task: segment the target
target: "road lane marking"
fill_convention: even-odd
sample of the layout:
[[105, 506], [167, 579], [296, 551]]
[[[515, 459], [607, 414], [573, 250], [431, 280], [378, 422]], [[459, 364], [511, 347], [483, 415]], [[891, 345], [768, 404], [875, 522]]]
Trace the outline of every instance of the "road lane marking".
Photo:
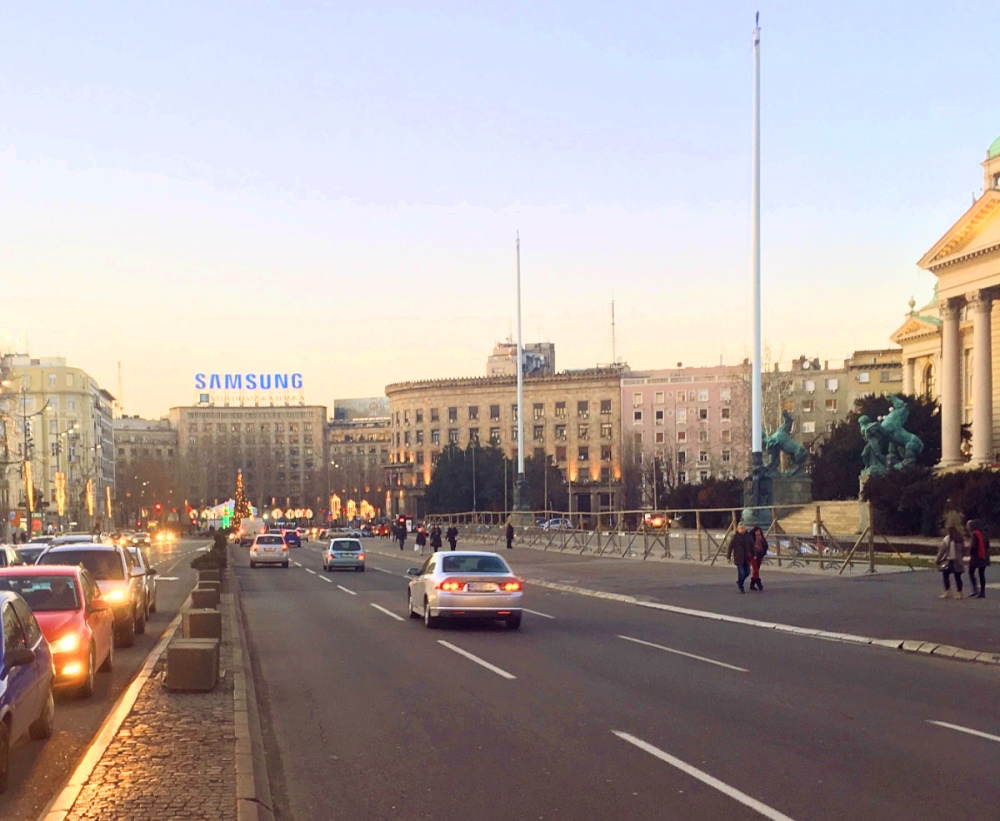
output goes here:
[[443, 640], [438, 640], [439, 644], [461, 655], [508, 680], [512, 680], [517, 677], [487, 662], [479, 657], [452, 644]]
[[619, 638], [632, 642], [693, 659], [725, 668], [745, 673], [750, 671], [746, 669], [697, 655], [671, 648], [661, 645], [622, 635], [618, 635]]
[[168, 576], [163, 576], [157, 575], [157, 581], [160, 582], [178, 581], [180, 577]]
[[371, 566], [371, 569], [388, 574], [393, 575], [397, 575], [392, 571], [391, 571], [381, 568], [373, 566]]
[[306, 572], [307, 572], [311, 574], [316, 575], [316, 571], [310, 568], [305, 568]]
[[343, 586], [338, 584], [337, 588], [353, 596], [358, 594], [354, 591], [349, 589]]
[[379, 605], [374, 603], [370, 603], [371, 606], [376, 609], [393, 618], [398, 621], [404, 621], [403, 617]]
[[329, 578], [325, 576], [320, 576], [319, 578], [324, 581], [328, 583], [332, 583], [332, 579]]
[[293, 561], [294, 566], [299, 567], [301, 568], [302, 566], [300, 563], [296, 562]]
[[612, 731], [614, 735], [665, 762], [738, 802], [750, 808], [771, 821], [793, 821], [790, 817], [747, 795], [704, 772], [663, 751], [658, 748], [631, 735], [620, 731]]
[[993, 735], [950, 723], [933, 720], [927, 720], [928, 723], [960, 732], [998, 742], [1000, 742], [1000, 736]]
[[554, 619], [557, 617], [537, 611], [531, 610], [526, 608], [522, 608], [522, 611], [530, 613], [534, 615], [550, 619]]

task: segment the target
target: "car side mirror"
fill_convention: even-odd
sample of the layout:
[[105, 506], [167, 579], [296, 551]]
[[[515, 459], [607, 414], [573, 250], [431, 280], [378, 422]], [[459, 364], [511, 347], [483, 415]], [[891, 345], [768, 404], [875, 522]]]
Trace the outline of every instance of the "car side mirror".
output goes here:
[[140, 567], [134, 567], [131, 574], [134, 577], [140, 577], [146, 575], [146, 572]]
[[112, 609], [110, 603], [101, 598], [94, 598], [91, 603], [91, 609], [96, 612], [103, 611], [107, 611]]
[[6, 656], [5, 661], [7, 668], [10, 669], [20, 666], [24, 666], [32, 664], [35, 660], [35, 655], [34, 651], [25, 647], [18, 647], [9, 652]]
[[407, 569], [406, 574], [410, 576], [416, 577], [420, 575], [420, 569], [416, 567], [411, 567]]
[[146, 571], [146, 575], [149, 576], [153, 576], [157, 575], [157, 569], [151, 567]]

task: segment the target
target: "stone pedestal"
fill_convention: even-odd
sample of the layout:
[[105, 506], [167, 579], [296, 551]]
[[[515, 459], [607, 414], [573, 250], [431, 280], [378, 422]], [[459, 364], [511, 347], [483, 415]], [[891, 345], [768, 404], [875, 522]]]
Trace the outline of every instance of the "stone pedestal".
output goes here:
[[744, 508], [741, 515], [741, 522], [749, 528], [759, 526], [765, 531], [770, 525], [772, 520], [771, 509], [774, 502], [773, 495], [772, 478], [766, 474], [763, 464], [763, 454], [755, 451], [752, 455], [752, 465], [750, 474], [744, 481]]
[[203, 569], [199, 571], [199, 581], [220, 581], [220, 571], [217, 569]]
[[175, 639], [167, 648], [167, 666], [164, 684], [169, 690], [184, 691], [212, 691], [216, 685], [219, 673], [219, 641], [215, 639], [198, 638], [192, 639]]
[[213, 638], [222, 640], [222, 614], [216, 609], [190, 609], [183, 612], [182, 620], [183, 638]]
[[776, 507], [797, 506], [808, 504], [813, 501], [811, 490], [811, 477], [803, 475], [790, 477], [779, 475], [772, 479], [773, 502]]

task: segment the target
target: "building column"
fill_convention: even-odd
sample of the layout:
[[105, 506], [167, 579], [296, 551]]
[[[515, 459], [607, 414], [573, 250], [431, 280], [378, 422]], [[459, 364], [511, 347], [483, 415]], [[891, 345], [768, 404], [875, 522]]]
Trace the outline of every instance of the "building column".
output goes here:
[[954, 299], [943, 299], [940, 304], [940, 312], [942, 323], [942, 347], [940, 391], [942, 450], [940, 465], [946, 467], [962, 464], [961, 443], [962, 400], [961, 379], [961, 346], [959, 320], [963, 301]]
[[913, 359], [906, 359], [903, 364], [903, 393], [907, 395], [915, 395], [915, 363]]
[[994, 293], [990, 290], [979, 290], [969, 295], [969, 303], [973, 310], [973, 383], [972, 460], [975, 465], [983, 466], [993, 462], [992, 337], [991, 316]]

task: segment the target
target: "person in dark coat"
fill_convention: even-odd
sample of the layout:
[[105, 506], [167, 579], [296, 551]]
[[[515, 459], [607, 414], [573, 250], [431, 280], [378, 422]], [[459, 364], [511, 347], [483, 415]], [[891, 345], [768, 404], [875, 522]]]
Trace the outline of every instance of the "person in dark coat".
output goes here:
[[751, 590], [758, 590], [762, 592], [764, 588], [759, 574], [761, 564], [768, 551], [768, 544], [763, 532], [759, 526], [754, 526], [750, 532], [754, 542], [753, 550], [750, 560], [750, 564], [752, 572], [750, 586]]
[[422, 555], [424, 546], [427, 544], [427, 533], [422, 525], [417, 528], [416, 545], [419, 550], [421, 557]]
[[397, 524], [396, 529], [396, 539], [399, 543], [399, 547], [402, 552], [404, 548], [407, 534], [405, 524]]
[[727, 552], [727, 560], [731, 560], [737, 569], [737, 583], [740, 593], [745, 593], [744, 582], [751, 572], [750, 563], [754, 548], [754, 540], [752, 535], [747, 531], [744, 523], [740, 522], [737, 526], [737, 531], [731, 539]]
[[456, 526], [452, 524], [448, 528], [445, 535], [452, 551], [456, 551], [456, 546], [458, 534], [458, 531]]
[[515, 536], [515, 531], [512, 523], [508, 522], [506, 529], [506, 545], [507, 549], [512, 549]]
[[[985, 598], [985, 568], [990, 564], [989, 543], [985, 528], [985, 524], [981, 519], [969, 520], [968, 526], [970, 537], [970, 549], [969, 572], [972, 589], [972, 597], [979, 598]], [[976, 577], [978, 570], [978, 587]]]
[[430, 534], [430, 545], [433, 552], [436, 552], [442, 548], [442, 534], [440, 526], [438, 524], [434, 524], [431, 529]]

